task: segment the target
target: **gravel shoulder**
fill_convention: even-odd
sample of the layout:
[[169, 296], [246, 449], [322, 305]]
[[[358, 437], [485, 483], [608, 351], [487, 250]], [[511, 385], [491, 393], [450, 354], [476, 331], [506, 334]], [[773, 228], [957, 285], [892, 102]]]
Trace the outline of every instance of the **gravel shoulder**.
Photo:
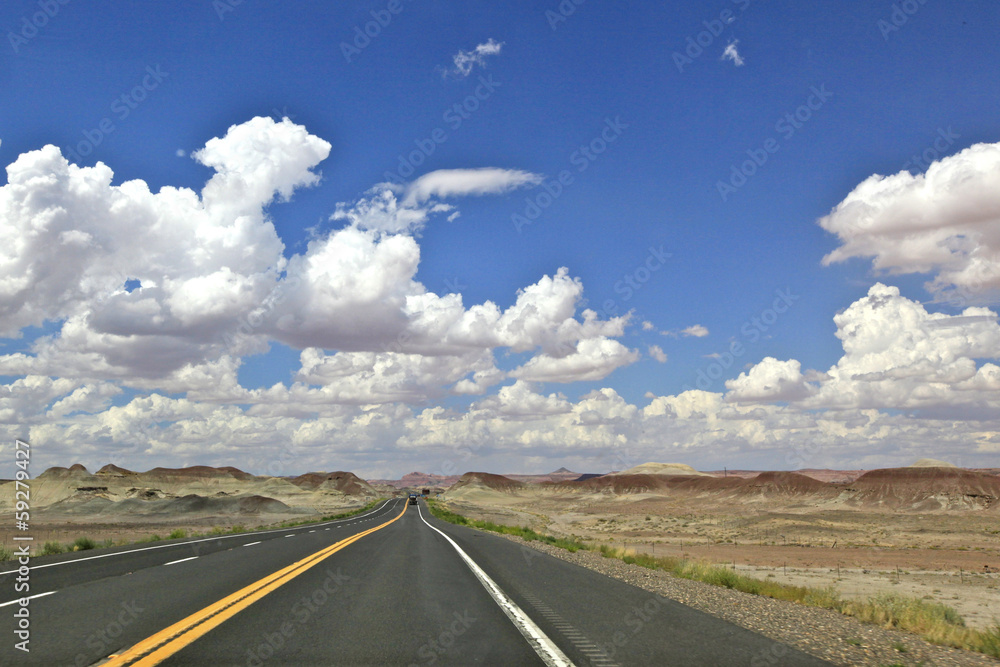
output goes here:
[[[930, 644], [913, 634], [862, 623], [840, 613], [754, 595], [671, 576], [665, 572], [652, 570], [587, 551], [571, 552], [538, 542], [528, 542], [518, 537], [503, 535], [508, 539], [553, 556], [599, 572], [695, 608], [839, 665], [867, 665], [878, 666], [901, 665], [972, 666], [996, 667], [1000, 661], [977, 653]], [[779, 658], [766, 664], [780, 665]]]

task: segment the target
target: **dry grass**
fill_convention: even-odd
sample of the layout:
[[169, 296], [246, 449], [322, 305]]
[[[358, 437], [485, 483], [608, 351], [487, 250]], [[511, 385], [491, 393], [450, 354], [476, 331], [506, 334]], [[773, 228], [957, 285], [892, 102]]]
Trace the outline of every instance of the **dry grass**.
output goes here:
[[960, 614], [947, 605], [899, 595], [878, 595], [863, 601], [850, 601], [842, 599], [833, 587], [817, 588], [784, 584], [771, 580], [754, 578], [725, 567], [701, 561], [672, 557], [658, 557], [618, 547], [590, 545], [577, 541], [540, 534], [529, 528], [520, 528], [470, 519], [455, 513], [436, 503], [428, 502], [433, 514], [449, 522], [504, 534], [518, 535], [530, 540], [538, 540], [572, 551], [583, 549], [597, 551], [606, 557], [652, 569], [665, 571], [675, 576], [753, 594], [836, 611], [870, 624], [912, 632], [932, 643], [975, 651], [1000, 659], [1000, 623], [990, 629], [980, 630], [967, 627]]

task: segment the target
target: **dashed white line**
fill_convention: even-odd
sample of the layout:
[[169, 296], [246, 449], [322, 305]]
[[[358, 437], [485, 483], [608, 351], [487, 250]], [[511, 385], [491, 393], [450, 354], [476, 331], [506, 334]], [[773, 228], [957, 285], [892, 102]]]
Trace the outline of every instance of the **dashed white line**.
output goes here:
[[[26, 599], [31, 600], [54, 594], [56, 591], [48, 592], [39, 594], [32, 596], [30, 596]], [[22, 599], [20, 598], [4, 603], [0, 603], [0, 607], [12, 605], [17, 603]]]
[[197, 556], [194, 556], [190, 557], [171, 561], [164, 564], [165, 566], [179, 563], [191, 560], [197, 559], [199, 557]]
[[290, 538], [296, 536], [293, 534], [289, 534], [284, 536], [286, 538]]
[[[91, 560], [118, 556], [153, 550], [185, 546], [191, 544], [229, 539], [246, 536], [239, 534], [232, 534], [202, 538], [178, 543], [166, 544], [101, 554], [44, 564], [31, 566], [29, 570], [34, 570], [71, 564]], [[386, 501], [371, 512], [381, 512], [393, 500]], [[13, 569], [0, 572], [0, 576], [17, 573], [19, 569]], [[260, 531], [256, 534], [265, 534], [280, 532], [281, 528], [264, 531]], [[330, 521], [329, 523], [334, 523], [344, 521], [344, 519]]]
[[255, 541], [257, 542], [253, 542], [241, 545], [245, 547], [254, 545], [259, 544], [262, 542], [260, 541]]

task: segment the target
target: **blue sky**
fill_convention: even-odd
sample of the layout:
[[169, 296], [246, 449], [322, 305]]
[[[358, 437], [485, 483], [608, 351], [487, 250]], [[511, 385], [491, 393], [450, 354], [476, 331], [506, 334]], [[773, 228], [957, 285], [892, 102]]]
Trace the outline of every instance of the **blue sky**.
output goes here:
[[[10, 288], [0, 296], [8, 323], [1, 350], [10, 437], [34, 438], [51, 464], [123, 462], [139, 468], [165, 463], [241, 464], [265, 473], [284, 449], [296, 448], [278, 468], [353, 468], [369, 476], [473, 467], [539, 472], [562, 465], [597, 470], [650, 460], [676, 460], [705, 468], [905, 465], [924, 453], [973, 465], [995, 457], [1000, 445], [994, 409], [998, 211], [989, 193], [996, 190], [998, 7], [988, 3], [844, 3], [828, 7], [747, 0], [706, 3], [445, 3], [195, 2], [183, 4], [8, 2], [2, 7], [0, 158], [6, 166], [51, 144], [80, 168], [102, 163], [115, 174], [105, 190], [139, 178], [155, 194], [165, 187], [201, 192], [223, 161], [232, 174], [257, 150], [279, 165], [255, 211], [239, 209], [255, 227], [243, 257], [260, 252], [245, 271], [197, 243], [177, 245], [139, 210], [107, 216], [66, 179], [58, 196], [37, 180], [4, 194], [5, 238], [33, 241], [11, 250], [4, 279], [47, 280], [45, 289]], [[610, 326], [568, 339], [555, 334], [566, 303], [536, 302], [553, 328], [482, 344], [485, 363], [463, 337], [464, 368], [449, 350], [410, 341], [433, 316], [400, 306], [403, 293], [460, 294], [463, 311], [490, 301], [503, 313], [561, 267], [582, 286], [569, 319], [583, 324], [587, 307]], [[310, 301], [310, 289], [346, 289], [339, 278], [308, 273], [301, 295], [285, 285], [299, 265], [319, 266], [321, 246], [352, 223], [379, 249], [395, 233], [420, 262], [391, 281], [378, 256], [352, 270], [386, 280], [372, 300], [341, 313]], [[403, 176], [395, 194], [427, 218], [397, 230], [331, 216], [371, 201], [389, 173]], [[964, 315], [946, 327], [889, 334], [870, 304], [882, 298], [919, 322]], [[356, 370], [306, 374], [299, 354], [308, 348]], [[225, 274], [246, 290], [225, 308], [206, 276]], [[69, 218], [47, 243], [38, 225], [57, 199]], [[409, 320], [399, 359], [381, 339], [396, 317]], [[240, 322], [261, 307], [274, 320], [233, 343]], [[219, 311], [200, 321], [178, 304], [201, 295]], [[455, 388], [485, 364], [496, 370], [473, 391]], [[874, 174], [898, 178], [875, 192], [857, 190]], [[306, 322], [312, 310], [315, 332], [287, 331], [276, 321]], [[349, 315], [359, 322], [353, 334], [326, 334]], [[201, 162], [191, 156], [215, 137], [226, 141]], [[855, 194], [868, 213], [834, 208]], [[439, 409], [448, 429], [420, 425]], [[825, 444], [807, 457], [789, 455], [818, 440]], [[134, 295], [116, 283], [129, 277], [143, 283]], [[853, 351], [844, 348], [858, 330], [870, 336]], [[956, 191], [971, 178], [982, 198]], [[855, 423], [863, 414], [869, 431], [829, 425]], [[470, 453], [455, 449], [468, 437], [480, 444]], [[223, 212], [211, 225], [239, 226]], [[139, 262], [151, 242], [163, 252]], [[944, 175], [922, 177], [935, 161]], [[961, 328], [960, 342], [938, 335]], [[915, 223], [914, 200], [927, 215]]]

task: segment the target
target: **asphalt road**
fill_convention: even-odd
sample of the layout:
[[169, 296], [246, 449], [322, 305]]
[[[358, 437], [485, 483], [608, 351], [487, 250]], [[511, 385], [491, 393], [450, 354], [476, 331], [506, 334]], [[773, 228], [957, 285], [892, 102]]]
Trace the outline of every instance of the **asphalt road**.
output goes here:
[[[125, 548], [110, 552], [89, 552], [32, 560], [31, 595], [47, 594], [30, 602], [30, 654], [14, 650], [17, 603], [0, 606], [0, 664], [93, 665], [115, 655], [107, 664], [220, 665], [601, 665], [745, 665], [754, 667], [827, 664], [791, 648], [665, 598], [497, 537], [432, 519], [423, 503], [415, 507], [398, 498], [356, 518], [292, 529], [205, 540]], [[15, 573], [0, 573], [0, 604], [15, 600]]]

